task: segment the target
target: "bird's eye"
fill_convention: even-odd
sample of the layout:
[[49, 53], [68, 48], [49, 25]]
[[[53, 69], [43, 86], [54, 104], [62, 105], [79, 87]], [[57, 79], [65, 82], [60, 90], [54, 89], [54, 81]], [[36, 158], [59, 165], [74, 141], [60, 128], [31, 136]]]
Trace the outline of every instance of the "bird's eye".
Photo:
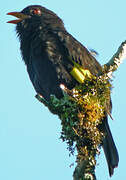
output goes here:
[[32, 14], [37, 15], [41, 15], [41, 10], [39, 9], [33, 9], [32, 12]]

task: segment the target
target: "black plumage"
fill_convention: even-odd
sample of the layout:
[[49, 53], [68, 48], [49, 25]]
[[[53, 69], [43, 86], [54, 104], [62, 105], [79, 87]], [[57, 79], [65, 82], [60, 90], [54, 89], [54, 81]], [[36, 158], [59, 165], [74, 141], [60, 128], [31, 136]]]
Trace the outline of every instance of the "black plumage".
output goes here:
[[[41, 6], [35, 5], [33, 6], [29, 6], [24, 9], [19, 13], [15, 12], [7, 14], [18, 17], [19, 19], [14, 21], [10, 21], [10, 23], [17, 24], [16, 29], [17, 33], [19, 37], [21, 46], [20, 47], [23, 59], [26, 65], [29, 76], [32, 83], [37, 93], [41, 94], [47, 101], [50, 99], [50, 95], [53, 94], [58, 98], [61, 98], [63, 95], [59, 84], [63, 84], [69, 89], [73, 89], [79, 82], [70, 74], [74, 66], [74, 61], [80, 65], [85, 69], [89, 70], [91, 74], [97, 76], [103, 72], [101, 66], [91, 54], [88, 50], [71, 35], [67, 32], [62, 21], [56, 14], [49, 10]], [[110, 177], [113, 173], [114, 168], [118, 166], [119, 159], [117, 150], [110, 131], [108, 124], [107, 115], [102, 124], [102, 128], [106, 135], [103, 143], [103, 147], [106, 157], [108, 164]]]

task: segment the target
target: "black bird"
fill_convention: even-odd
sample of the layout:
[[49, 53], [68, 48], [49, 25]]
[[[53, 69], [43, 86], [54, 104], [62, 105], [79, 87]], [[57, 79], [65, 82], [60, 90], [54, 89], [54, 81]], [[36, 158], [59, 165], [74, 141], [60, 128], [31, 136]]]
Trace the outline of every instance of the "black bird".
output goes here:
[[[12, 12], [7, 14], [17, 17], [19, 19], [15, 20], [9, 21], [9, 23], [17, 24], [16, 29], [18, 35], [20, 40], [20, 47], [23, 59], [26, 65], [29, 76], [32, 83], [37, 93], [41, 95], [48, 101], [51, 94], [55, 95], [57, 98], [61, 98], [63, 95], [61, 90], [60, 85], [63, 84], [69, 89], [73, 88], [78, 84], [84, 82], [82, 69], [86, 69], [92, 74], [96, 76], [102, 73], [102, 67], [85, 47], [66, 31], [63, 22], [56, 14], [49, 10], [41, 6], [37, 5], [33, 5], [27, 7], [20, 12]], [[113, 176], [114, 168], [118, 166], [119, 159], [117, 150], [111, 134], [110, 129], [108, 123], [107, 116], [106, 116], [102, 125], [106, 135], [102, 145], [104, 150], [108, 165], [109, 171], [110, 176]]]

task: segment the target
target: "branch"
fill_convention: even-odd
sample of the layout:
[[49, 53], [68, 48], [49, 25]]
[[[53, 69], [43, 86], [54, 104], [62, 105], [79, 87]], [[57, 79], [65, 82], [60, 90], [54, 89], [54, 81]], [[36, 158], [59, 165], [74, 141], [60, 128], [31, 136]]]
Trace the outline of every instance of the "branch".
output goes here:
[[108, 77], [111, 78], [112, 77], [112, 73], [117, 70], [117, 69], [124, 60], [126, 57], [126, 41], [124, 41], [120, 46], [117, 51], [109, 61], [109, 62], [104, 65], [103, 66], [103, 72], [106, 73], [107, 73]]
[[99, 148], [105, 136], [104, 132], [99, 128], [98, 128], [107, 113], [110, 115], [109, 109], [110, 105], [110, 95], [111, 85], [109, 80], [112, 76], [112, 73], [116, 70], [126, 57], [126, 41], [121, 44], [118, 50], [115, 54], [110, 60], [110, 61], [103, 66], [103, 74], [97, 77], [93, 76], [88, 76], [84, 75], [84, 83], [77, 86], [74, 89], [70, 90], [62, 84], [60, 86], [63, 92], [64, 96], [60, 99], [58, 99], [54, 96], [50, 96], [50, 101], [47, 102], [40, 94], [36, 94], [36, 98], [46, 106], [47, 106], [50, 111], [54, 114], [58, 115], [61, 121], [62, 129], [61, 135], [61, 139], [67, 143], [69, 151], [73, 154], [76, 147], [77, 153], [77, 166], [73, 174], [73, 180], [96, 180], [95, 171], [96, 161], [96, 157], [99, 153]]
[[73, 174], [73, 180], [96, 180], [95, 171], [95, 169], [96, 161], [92, 161], [92, 162], [91, 164], [91, 160], [88, 156], [87, 159], [85, 156], [85, 159], [80, 162], [78, 162], [78, 163]]

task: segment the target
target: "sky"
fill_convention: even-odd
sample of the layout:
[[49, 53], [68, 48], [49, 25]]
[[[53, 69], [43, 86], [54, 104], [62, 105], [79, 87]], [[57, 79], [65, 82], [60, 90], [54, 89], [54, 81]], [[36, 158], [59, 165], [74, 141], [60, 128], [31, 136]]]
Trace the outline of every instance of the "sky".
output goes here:
[[[15, 25], [5, 23], [13, 18], [6, 15], [8, 12], [15, 11], [19, 11], [29, 5], [39, 4], [53, 11], [63, 19], [66, 29], [79, 41], [85, 46], [96, 50], [99, 54], [96, 59], [102, 64], [107, 63], [117, 50], [120, 45], [126, 38], [126, 11], [126, 0], [78, 0], [79, 1], [69, 0], [60, 1], [58, 0], [29, 0], [23, 0], [19, 1], [15, 0], [5, 0], [1, 2], [0, 18], [1, 16], [0, 25], [1, 32], [0, 39], [0, 49], [1, 53], [0, 68], [0, 104], [1, 102], [0, 111], [0, 180], [40, 180], [44, 179], [48, 180], [52, 179], [59, 180], [72, 179], [72, 174], [75, 168], [75, 157], [69, 155], [66, 144], [62, 142], [60, 138], [61, 126], [60, 121], [57, 116], [51, 114], [45, 106], [35, 99], [36, 93], [30, 81], [24, 64], [21, 58], [20, 49], [20, 45], [15, 30]], [[126, 59], [114, 74], [112, 94], [113, 109], [112, 114], [113, 120], [109, 119], [109, 122], [114, 139], [119, 152], [120, 160], [119, 165], [111, 179], [114, 180], [125, 179], [126, 175], [125, 171], [126, 167], [126, 158], [125, 154], [126, 144], [126, 123], [125, 119], [126, 99]], [[106, 180], [110, 179], [103, 151], [101, 149], [101, 153], [98, 158], [96, 172], [97, 180]], [[73, 162], [74, 166], [70, 167]]]

